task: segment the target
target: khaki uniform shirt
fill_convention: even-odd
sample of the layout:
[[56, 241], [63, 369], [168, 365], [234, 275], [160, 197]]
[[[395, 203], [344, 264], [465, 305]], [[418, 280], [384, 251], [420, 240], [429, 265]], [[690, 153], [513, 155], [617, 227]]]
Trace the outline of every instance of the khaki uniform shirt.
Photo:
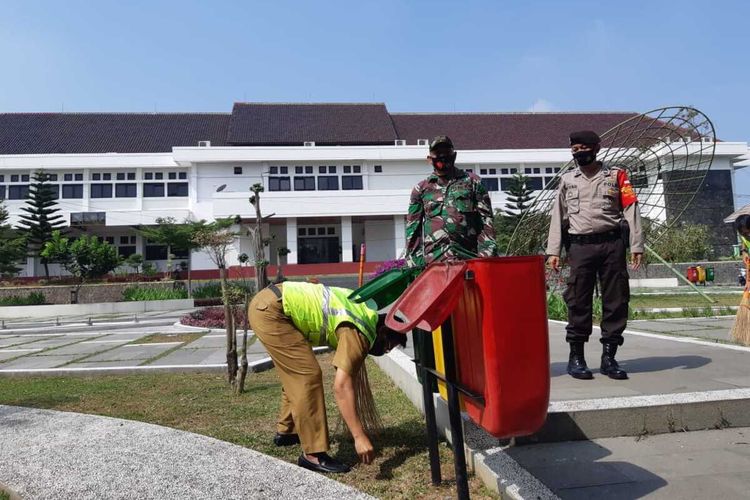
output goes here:
[[368, 354], [370, 347], [369, 343], [365, 337], [351, 324], [343, 323], [336, 330], [336, 334], [338, 338], [338, 345], [332, 363], [336, 368], [341, 369], [353, 377], [356, 375]]
[[578, 168], [563, 174], [552, 211], [546, 254], [560, 256], [561, 252], [563, 229], [567, 227], [570, 234], [584, 235], [602, 233], [618, 228], [623, 217], [628, 223], [630, 230], [630, 249], [632, 253], [644, 253], [644, 238], [640, 214], [637, 201], [622, 210], [620, 198], [620, 188], [617, 183], [617, 175], [621, 168], [602, 165], [599, 171], [589, 178]]

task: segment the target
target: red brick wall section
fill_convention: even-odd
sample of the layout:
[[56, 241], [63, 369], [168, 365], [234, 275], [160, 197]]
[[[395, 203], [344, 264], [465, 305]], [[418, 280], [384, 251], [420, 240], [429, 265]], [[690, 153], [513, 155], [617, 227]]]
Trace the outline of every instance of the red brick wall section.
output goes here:
[[[137, 286], [143, 288], [173, 288], [173, 281], [161, 281], [159, 282], [137, 283], [121, 283], [101, 284], [83, 285], [79, 292], [78, 303], [90, 303], [119, 302], [123, 300], [122, 293], [125, 288], [132, 286]], [[70, 285], [54, 285], [52, 286], [21, 286], [0, 288], [0, 297], [19, 296], [26, 296], [33, 292], [40, 292], [45, 295], [47, 304], [70, 304], [70, 292], [74, 287]]]

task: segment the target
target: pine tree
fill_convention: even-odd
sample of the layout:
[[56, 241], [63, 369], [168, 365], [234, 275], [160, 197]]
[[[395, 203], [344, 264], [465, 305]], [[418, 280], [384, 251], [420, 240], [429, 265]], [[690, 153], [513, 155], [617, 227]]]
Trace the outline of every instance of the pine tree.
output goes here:
[[25, 255], [25, 250], [24, 237], [20, 234], [18, 230], [13, 229], [7, 222], [9, 214], [4, 205], [0, 201], [0, 276], [4, 277], [16, 275], [20, 270], [19, 264], [23, 259]]
[[509, 189], [504, 192], [508, 195], [504, 210], [503, 211], [505, 215], [515, 220], [514, 228], [523, 216], [529, 210], [531, 203], [533, 191], [528, 188], [528, 178], [520, 172], [514, 175], [510, 182]]
[[[52, 240], [52, 231], [61, 230], [66, 226], [57, 203], [57, 194], [50, 183], [50, 175], [40, 169], [34, 173], [27, 198], [26, 205], [19, 210], [26, 213], [20, 216], [19, 227], [25, 237], [28, 255], [32, 257], [39, 257], [40, 253], [46, 242]], [[41, 257], [45, 272], [45, 277], [49, 279], [48, 259]]]

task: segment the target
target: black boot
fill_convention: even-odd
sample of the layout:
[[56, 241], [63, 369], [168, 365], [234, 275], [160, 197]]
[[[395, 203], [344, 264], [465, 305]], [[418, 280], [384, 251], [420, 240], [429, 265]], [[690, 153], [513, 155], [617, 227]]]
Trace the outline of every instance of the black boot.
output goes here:
[[577, 379], [592, 379], [593, 377], [592, 373], [588, 368], [584, 356], [584, 342], [570, 342], [570, 354], [567, 369], [568, 374]]
[[601, 359], [601, 365], [600, 370], [601, 374], [606, 375], [613, 379], [620, 380], [627, 379], [628, 377], [627, 373], [619, 367], [615, 357], [618, 346], [613, 344], [603, 344], [603, 353]]

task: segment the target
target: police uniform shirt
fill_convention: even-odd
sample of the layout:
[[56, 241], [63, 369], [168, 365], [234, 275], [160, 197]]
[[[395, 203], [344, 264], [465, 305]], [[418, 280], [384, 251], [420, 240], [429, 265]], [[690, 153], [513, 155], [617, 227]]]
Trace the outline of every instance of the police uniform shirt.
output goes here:
[[618, 228], [623, 216], [630, 228], [630, 248], [632, 253], [643, 253], [644, 245], [641, 220], [637, 201], [622, 209], [620, 194], [620, 187], [617, 182], [619, 168], [603, 165], [592, 177], [587, 177], [578, 167], [562, 175], [556, 198], [553, 205], [546, 254], [559, 256], [561, 252], [563, 227], [567, 225], [569, 234], [584, 235], [602, 233]]
[[338, 336], [338, 344], [332, 362], [333, 366], [346, 372], [352, 377], [356, 375], [369, 352], [370, 346], [368, 340], [351, 323], [342, 323], [336, 330], [335, 334]]

